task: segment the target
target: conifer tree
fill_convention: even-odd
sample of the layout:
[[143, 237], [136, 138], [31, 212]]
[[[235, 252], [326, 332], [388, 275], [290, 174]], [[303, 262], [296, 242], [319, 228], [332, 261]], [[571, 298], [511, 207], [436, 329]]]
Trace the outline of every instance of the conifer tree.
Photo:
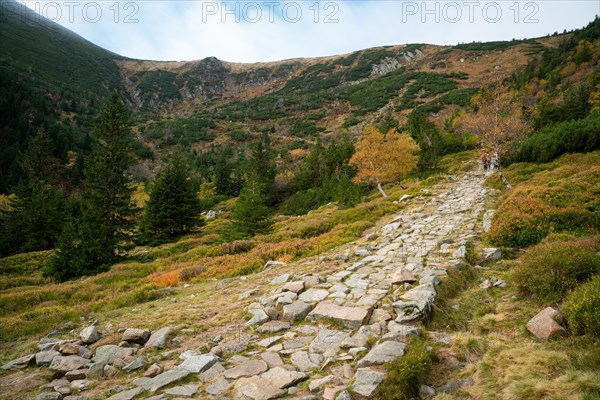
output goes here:
[[65, 215], [66, 198], [64, 194], [58, 187], [58, 174], [60, 167], [59, 161], [53, 155], [54, 144], [51, 138], [44, 128], [40, 127], [31, 139], [25, 152], [20, 156], [18, 161], [26, 179], [18, 185], [15, 191], [16, 197], [10, 204], [10, 212], [3, 213], [2, 245], [1, 254], [6, 255], [52, 248], [56, 243], [61, 232]]
[[244, 238], [248, 238], [260, 233], [268, 233], [271, 229], [272, 224], [271, 211], [267, 204], [267, 200], [264, 195], [264, 188], [260, 176], [250, 172], [247, 176], [243, 187], [232, 214], [233, 221], [230, 234], [231, 239]]
[[249, 176], [251, 176], [251, 180], [256, 180], [258, 185], [261, 189], [266, 205], [270, 206], [274, 204], [276, 198], [275, 183], [276, 169], [274, 152], [271, 146], [270, 139], [267, 132], [263, 132], [259, 140], [253, 146], [248, 164], [249, 170]]
[[200, 216], [201, 208], [196, 188], [190, 176], [190, 172], [180, 151], [176, 151], [166, 162], [158, 173], [151, 188], [149, 200], [146, 202], [145, 213], [140, 225], [142, 239], [149, 242], [160, 241], [173, 238], [188, 232], [203, 222]]
[[130, 135], [128, 124], [127, 110], [115, 92], [109, 99], [101, 114], [99, 126], [96, 131], [98, 141], [90, 159], [84, 170], [83, 191], [80, 204], [80, 216], [72, 220], [48, 266], [47, 273], [62, 281], [79, 276], [94, 274], [108, 269], [109, 265], [117, 260], [132, 232], [134, 208], [131, 196], [133, 189], [126, 171], [133, 163], [129, 153]]

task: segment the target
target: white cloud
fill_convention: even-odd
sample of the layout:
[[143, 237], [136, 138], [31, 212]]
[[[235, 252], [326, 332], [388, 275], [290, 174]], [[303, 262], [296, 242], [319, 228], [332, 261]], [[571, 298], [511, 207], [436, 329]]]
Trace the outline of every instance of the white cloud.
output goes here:
[[[414, 1], [294, 1], [287, 0], [271, 1], [163, 1], [115, 2], [81, 2], [73, 14], [73, 22], [69, 21], [66, 3], [55, 1], [63, 11], [60, 23], [99, 45], [124, 56], [143, 59], [168, 60], [188, 60], [214, 56], [228, 61], [253, 62], [339, 54], [370, 47], [406, 43], [455, 44], [459, 42], [483, 41], [542, 36], [557, 31], [582, 27], [600, 13], [600, 1], [539, 1], [535, 2], [491, 1]], [[22, 1], [42, 12], [47, 1]], [[96, 3], [102, 7], [102, 16], [96, 24], [88, 21], [95, 16]], [[125, 17], [132, 13], [130, 18], [137, 19], [138, 23], [125, 23]], [[235, 16], [227, 11], [236, 10], [240, 21], [236, 23]], [[84, 6], [88, 14], [84, 15]]]

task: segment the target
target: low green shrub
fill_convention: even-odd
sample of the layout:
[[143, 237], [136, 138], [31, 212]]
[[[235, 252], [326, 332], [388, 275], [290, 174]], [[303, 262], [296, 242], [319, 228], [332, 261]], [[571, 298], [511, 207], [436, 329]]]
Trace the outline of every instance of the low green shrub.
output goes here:
[[514, 154], [508, 158], [507, 162], [524, 162], [522, 161], [542, 163], [550, 161], [562, 154], [577, 152], [590, 152], [600, 149], [600, 112], [597, 112], [587, 117], [582, 119], [554, 124], [543, 128], [527, 138], [519, 144], [518, 148]]
[[600, 337], [600, 275], [596, 275], [592, 280], [578, 287], [569, 294], [564, 303], [562, 312], [565, 317], [572, 332], [576, 334], [589, 334]]
[[514, 278], [519, 288], [524, 291], [536, 295], [543, 303], [560, 301], [567, 293], [578, 285], [588, 280], [595, 274], [600, 273], [600, 255], [596, 254], [600, 247], [600, 240], [596, 237], [569, 241], [563, 240], [547, 240], [529, 249], [525, 254], [522, 262], [514, 271]]
[[383, 381], [374, 394], [374, 398], [380, 400], [405, 400], [419, 398], [418, 393], [420, 385], [424, 383], [430, 372], [433, 359], [432, 352], [427, 350], [426, 343], [419, 339], [413, 339], [407, 347], [407, 352], [404, 356], [399, 358], [394, 362], [386, 364], [388, 373]]

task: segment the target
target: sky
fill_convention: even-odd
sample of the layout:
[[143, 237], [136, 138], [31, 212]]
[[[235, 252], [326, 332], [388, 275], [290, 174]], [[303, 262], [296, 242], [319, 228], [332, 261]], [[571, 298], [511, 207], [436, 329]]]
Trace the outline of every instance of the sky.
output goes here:
[[68, 28], [101, 47], [130, 58], [170, 61], [183, 61], [201, 59], [211, 56], [234, 62], [258, 62], [342, 54], [366, 48], [409, 43], [425, 43], [446, 45], [476, 41], [508, 40], [537, 37], [582, 27], [600, 15], [600, 0], [488, 1], [437, 1], [353, 0], [322, 1], [310, 0], [221, 1], [201, 0], [172, 1], [164, 0], [127, 1], [107, 0], [86, 1], [74, 0], [19, 0], [24, 4], [44, 16]]

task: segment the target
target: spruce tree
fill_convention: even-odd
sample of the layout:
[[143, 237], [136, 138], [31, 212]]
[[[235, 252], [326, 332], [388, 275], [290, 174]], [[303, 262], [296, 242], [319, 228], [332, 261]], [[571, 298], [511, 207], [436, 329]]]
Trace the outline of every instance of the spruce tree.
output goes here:
[[231, 239], [235, 239], [248, 238], [260, 233], [266, 233], [270, 232], [272, 226], [271, 211], [267, 204], [267, 200], [264, 195], [264, 188], [260, 176], [250, 172], [247, 176], [243, 187], [232, 214], [233, 221], [229, 235]]
[[18, 185], [15, 190], [16, 197], [10, 204], [10, 211], [4, 212], [2, 216], [3, 224], [1, 256], [24, 252], [49, 249], [55, 245], [61, 232], [65, 213], [66, 199], [64, 194], [58, 187], [59, 160], [53, 156], [54, 144], [52, 139], [42, 126], [31, 139], [25, 152], [17, 159], [26, 179]]
[[132, 190], [127, 172], [132, 163], [128, 147], [131, 142], [128, 121], [127, 110], [115, 92], [109, 99], [101, 114], [99, 126], [96, 131], [97, 141], [90, 160], [84, 169], [83, 191], [80, 204], [80, 216], [71, 222], [48, 266], [47, 273], [61, 280], [71, 279], [78, 276], [94, 274], [108, 269], [109, 265], [118, 259], [126, 241], [131, 235], [133, 224], [132, 218], [135, 211], [131, 198]]
[[274, 204], [276, 199], [275, 181], [276, 169], [274, 152], [271, 146], [270, 139], [267, 132], [263, 132], [259, 140], [253, 146], [248, 164], [249, 170], [249, 175], [251, 180], [256, 180], [262, 191], [262, 194], [266, 205], [270, 206]]
[[173, 238], [188, 232], [195, 227], [201, 225], [202, 221], [200, 217], [201, 207], [196, 188], [190, 176], [190, 172], [180, 151], [176, 151], [166, 162], [159, 171], [151, 188], [150, 197], [145, 206], [145, 213], [140, 226], [142, 240], [148, 242], [158, 242]]

